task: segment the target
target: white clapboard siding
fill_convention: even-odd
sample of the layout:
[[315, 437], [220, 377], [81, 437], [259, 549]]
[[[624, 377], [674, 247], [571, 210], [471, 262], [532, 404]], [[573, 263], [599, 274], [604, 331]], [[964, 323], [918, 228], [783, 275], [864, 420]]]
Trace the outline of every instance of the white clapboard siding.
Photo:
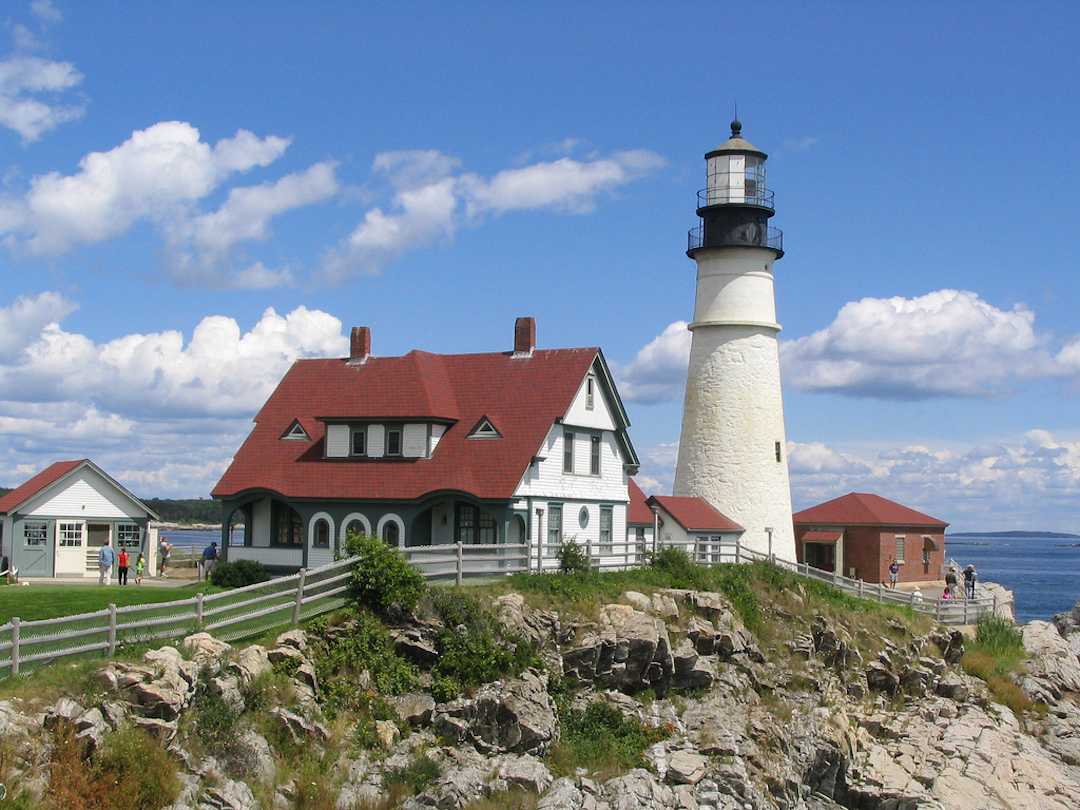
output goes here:
[[[603, 431], [601, 445], [601, 475], [595, 476], [589, 475], [591, 446], [589, 434], [556, 424], [550, 431], [538, 453], [544, 459], [531, 465], [526, 471], [515, 493], [515, 497], [535, 497], [571, 500], [575, 498], [601, 499], [624, 503], [628, 501], [627, 479], [620, 448], [614, 433]], [[563, 439], [565, 431], [575, 432], [574, 463], [575, 473], [563, 473]]]
[[421, 458], [426, 455], [427, 431], [427, 425], [423, 423], [409, 423], [404, 426], [403, 447], [403, 456], [411, 458]]
[[370, 424], [367, 430], [367, 456], [374, 458], [381, 458], [385, 453], [385, 426], [381, 424]]
[[[582, 382], [573, 402], [564, 417], [564, 422], [569, 425], [578, 426], [610, 431], [615, 429], [615, 422], [612, 412], [612, 406], [602, 391], [599, 378], [596, 374], [590, 373]], [[593, 382], [593, 407], [588, 409], [587, 387], [591, 378]]]
[[433, 456], [437, 446], [446, 429], [446, 425], [436, 424], [431, 425], [431, 431], [429, 456]]
[[90, 468], [83, 468], [57, 485], [48, 488], [19, 511], [27, 516], [77, 516], [81, 518], [145, 518], [148, 514], [111, 483]]
[[348, 457], [350, 450], [350, 427], [346, 424], [332, 424], [327, 426], [326, 443], [326, 456], [332, 458], [341, 458]]

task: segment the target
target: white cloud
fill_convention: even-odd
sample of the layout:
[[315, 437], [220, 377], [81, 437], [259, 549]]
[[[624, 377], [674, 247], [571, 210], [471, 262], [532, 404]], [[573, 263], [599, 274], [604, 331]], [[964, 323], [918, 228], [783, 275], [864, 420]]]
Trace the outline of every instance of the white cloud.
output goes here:
[[38, 338], [41, 332], [47, 325], [58, 322], [76, 309], [76, 305], [56, 292], [44, 292], [36, 296], [16, 298], [9, 306], [0, 308], [0, 356], [10, 356], [18, 352]]
[[92, 152], [80, 160], [78, 173], [66, 175], [54, 172], [34, 177], [24, 198], [0, 204], [0, 226], [20, 231], [30, 252], [45, 254], [61, 253], [78, 244], [98, 242], [122, 234], [142, 218], [163, 221], [183, 211], [184, 207], [208, 195], [229, 175], [272, 163], [283, 154], [291, 141], [274, 135], [262, 139], [244, 130], [211, 146], [201, 140], [199, 131], [187, 122], [162, 122], [134, 132], [128, 140], [107, 152]]
[[809, 150], [819, 143], [820, 138], [813, 136], [803, 136], [786, 139], [783, 143], [784, 150], [792, 152], [800, 152]]
[[63, 14], [52, 0], [32, 0], [30, 6], [32, 14], [46, 25], [62, 22], [63, 18]]
[[677, 399], [682, 396], [684, 391], [692, 337], [686, 321], [677, 321], [670, 324], [639, 351], [631, 362], [625, 366], [615, 368], [621, 396], [630, 402], [651, 403]]
[[[83, 80], [82, 74], [70, 63], [28, 56], [17, 56], [0, 61], [0, 125], [16, 131], [25, 142], [33, 142], [61, 124], [81, 117], [84, 111], [83, 104], [61, 100], [57, 97], [78, 86]], [[26, 37], [31, 33], [24, 28], [21, 45], [25, 47], [36, 47], [36, 42]], [[17, 29], [15, 38], [21, 38]]]
[[385, 152], [375, 157], [373, 172], [386, 179], [395, 191], [391, 208], [373, 207], [348, 237], [324, 256], [322, 277], [335, 283], [355, 274], [377, 274], [384, 265], [407, 250], [450, 237], [463, 225], [475, 225], [486, 215], [496, 216], [512, 211], [548, 209], [561, 212], [582, 213], [593, 209], [598, 196], [633, 181], [664, 164], [662, 157], [645, 150], [619, 152], [607, 158], [582, 161], [569, 158], [501, 171], [490, 178], [459, 172], [460, 161], [435, 150]]
[[972, 292], [944, 289], [914, 298], [866, 298], [844, 305], [829, 326], [808, 336], [784, 343], [781, 349], [785, 380], [804, 390], [840, 392], [851, 395], [895, 399], [921, 399], [933, 397], [989, 397], [1010, 392], [1019, 381], [1063, 373], [1048, 351], [1048, 340], [1034, 331], [1035, 314], [1021, 304], [1009, 310], [999, 309]]
[[640, 454], [641, 464], [639, 472], [635, 477], [636, 482], [647, 495], [659, 494], [660, 495], [671, 494], [674, 481], [674, 473], [678, 452], [678, 442], [671, 442], [659, 444], [645, 448]]

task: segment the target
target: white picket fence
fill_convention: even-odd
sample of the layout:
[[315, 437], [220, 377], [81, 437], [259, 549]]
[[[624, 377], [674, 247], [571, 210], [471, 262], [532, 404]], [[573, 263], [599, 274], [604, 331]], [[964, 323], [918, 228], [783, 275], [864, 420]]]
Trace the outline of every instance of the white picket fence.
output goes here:
[[[91, 653], [115, 654], [118, 646], [180, 637], [204, 629], [228, 641], [251, 636], [273, 627], [296, 623], [343, 605], [353, 558], [246, 587], [169, 602], [123, 607], [110, 606], [104, 611], [44, 620], [22, 621], [17, 617], [0, 627], [0, 673], [19, 674], [27, 664], [41, 664], [72, 655]], [[702, 566], [762, 561], [802, 577], [819, 580], [855, 597], [903, 607], [931, 616], [944, 624], [970, 624], [1001, 609], [996, 595], [972, 599], [932, 600], [819, 570], [808, 565], [760, 553], [733, 542], [695, 540], [671, 545], [682, 549]], [[452, 582], [461, 586], [467, 581], [488, 580], [516, 573], [558, 571], [560, 544], [465, 545], [457, 544], [406, 547], [400, 551], [428, 580]], [[591, 568], [598, 571], [626, 570], [646, 566], [654, 550], [651, 544], [622, 540], [600, 545], [586, 544], [582, 548]]]

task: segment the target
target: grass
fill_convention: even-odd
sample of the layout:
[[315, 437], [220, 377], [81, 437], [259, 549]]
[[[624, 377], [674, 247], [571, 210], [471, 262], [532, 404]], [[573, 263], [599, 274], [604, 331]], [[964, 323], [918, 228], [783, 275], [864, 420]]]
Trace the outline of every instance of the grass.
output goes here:
[[550, 769], [558, 776], [572, 776], [577, 768], [585, 768], [590, 772], [604, 778], [644, 766], [643, 753], [648, 747], [671, 735], [668, 730], [650, 728], [637, 721], [625, 717], [615, 708], [603, 702], [594, 702], [583, 711], [572, 710], [564, 703], [559, 707], [561, 738], [548, 755]]
[[388, 771], [385, 776], [385, 782], [387, 786], [402, 786], [407, 788], [415, 794], [421, 792], [432, 782], [440, 777], [442, 773], [440, 765], [423, 753], [403, 768]]
[[1026, 655], [1020, 631], [1013, 623], [996, 616], [984, 616], [978, 623], [975, 639], [967, 645], [961, 664], [965, 672], [985, 681], [996, 702], [1006, 706], [1019, 716], [1036, 709], [1036, 705], [1027, 697], [1014, 680], [1014, 676], [1023, 672]]
[[150, 604], [194, 597], [201, 590], [210, 593], [220, 589], [205, 587], [199, 582], [176, 588], [167, 588], [150, 586], [44, 585], [16, 586], [0, 589], [0, 625], [8, 622], [16, 615], [23, 621], [29, 621], [56, 618], [106, 609], [110, 603], [121, 606]]

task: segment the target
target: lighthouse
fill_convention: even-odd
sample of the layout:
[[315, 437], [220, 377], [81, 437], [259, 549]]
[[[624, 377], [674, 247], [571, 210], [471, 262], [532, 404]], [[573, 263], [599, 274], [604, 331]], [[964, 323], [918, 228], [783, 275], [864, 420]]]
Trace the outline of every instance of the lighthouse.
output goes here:
[[696, 299], [691, 329], [692, 343], [674, 488], [674, 495], [699, 496], [744, 527], [743, 546], [794, 561], [795, 552], [779, 361], [778, 333], [774, 292], [774, 263], [784, 255], [782, 232], [768, 224], [775, 212], [773, 194], [766, 182], [767, 155], [742, 137], [740, 121], [731, 122], [731, 137], [706, 155], [706, 187], [697, 193], [698, 226], [689, 230], [687, 255], [697, 264]]

